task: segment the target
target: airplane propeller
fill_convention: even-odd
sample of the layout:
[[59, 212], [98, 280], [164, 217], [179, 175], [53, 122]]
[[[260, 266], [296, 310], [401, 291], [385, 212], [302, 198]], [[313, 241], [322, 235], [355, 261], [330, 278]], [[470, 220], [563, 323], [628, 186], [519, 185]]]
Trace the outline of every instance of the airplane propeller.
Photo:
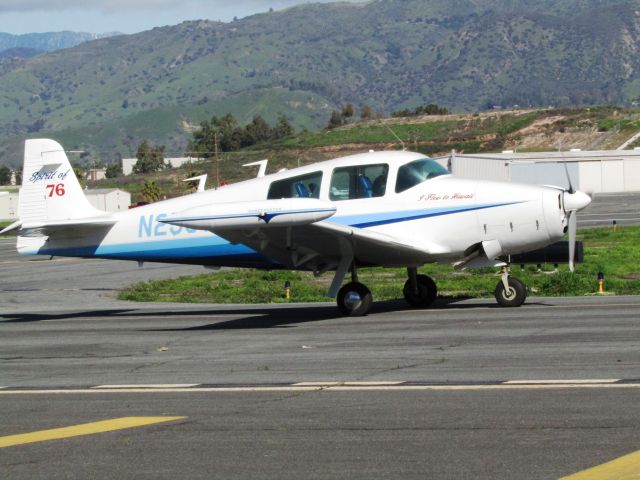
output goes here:
[[572, 273], [575, 269], [575, 253], [577, 226], [577, 212], [590, 204], [591, 198], [585, 193], [574, 189], [566, 162], [564, 162], [564, 166], [569, 186], [569, 190], [564, 190], [563, 195], [563, 202], [564, 210], [567, 216], [569, 243], [569, 268]]

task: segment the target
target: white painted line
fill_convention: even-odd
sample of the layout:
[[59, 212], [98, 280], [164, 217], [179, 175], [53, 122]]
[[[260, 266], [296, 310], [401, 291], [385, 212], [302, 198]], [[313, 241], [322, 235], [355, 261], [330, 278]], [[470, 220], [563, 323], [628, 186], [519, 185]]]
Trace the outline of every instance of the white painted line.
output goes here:
[[620, 379], [567, 379], [565, 380], [515, 380], [504, 382], [503, 381], [503, 385], [556, 385], [560, 384], [567, 385], [598, 384], [611, 384], [620, 381]]
[[114, 394], [137, 393], [151, 394], [168, 393], [262, 393], [285, 392], [312, 392], [317, 391], [332, 392], [337, 391], [341, 392], [348, 391], [370, 392], [374, 391], [393, 392], [448, 391], [484, 391], [509, 390], [513, 391], [528, 390], [599, 389], [640, 389], [640, 383], [600, 384], [566, 384], [521, 384], [507, 385], [503, 384], [491, 385], [400, 385], [378, 386], [333, 386], [329, 387], [295, 386], [266, 386], [244, 387], [204, 387], [182, 388], [163, 388], [153, 389], [145, 388], [117, 389], [83, 389], [5, 390], [0, 390], [0, 396], [9, 395], [46, 395], [103, 394], [110, 393]]
[[320, 387], [350, 386], [386, 386], [401, 385], [407, 382], [401, 381], [345, 381], [343, 382], [301, 382], [293, 384], [293, 386]]
[[90, 387], [93, 389], [176, 389], [196, 387], [201, 384], [143, 384], [139, 385], [131, 384], [124, 384], [120, 385], [102, 385]]

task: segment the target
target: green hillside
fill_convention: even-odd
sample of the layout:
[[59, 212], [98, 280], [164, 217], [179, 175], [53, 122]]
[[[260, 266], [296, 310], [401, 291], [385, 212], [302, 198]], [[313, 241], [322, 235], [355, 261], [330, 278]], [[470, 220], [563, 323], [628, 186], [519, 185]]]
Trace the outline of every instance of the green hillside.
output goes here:
[[331, 110], [348, 101], [385, 113], [434, 101], [456, 112], [481, 111], [495, 106], [512, 107], [568, 106], [590, 104], [630, 104], [640, 98], [639, 59], [640, 14], [636, 1], [570, 0], [533, 2], [498, 0], [479, 2], [468, 0], [380, 0], [362, 4], [311, 4], [250, 17], [229, 23], [197, 21], [94, 41], [12, 64], [0, 72], [0, 162], [18, 164], [23, 138], [47, 135], [62, 141], [67, 149], [85, 148], [94, 156], [110, 161], [117, 153], [129, 157], [143, 138], [166, 145], [169, 152], [183, 151], [192, 126], [205, 118], [232, 112], [242, 123], [258, 113], [271, 122], [282, 112], [298, 127], [313, 129], [326, 125]]
[[300, 133], [282, 140], [257, 145], [234, 152], [220, 154], [218, 165], [211, 161], [203, 161], [177, 169], [163, 171], [153, 174], [142, 174], [91, 183], [91, 188], [118, 187], [133, 193], [133, 202], [143, 201], [142, 188], [146, 180], [154, 181], [160, 188], [162, 196], [172, 197], [185, 194], [190, 187], [181, 180], [205, 173], [209, 175], [208, 188], [215, 186], [218, 171], [220, 181], [231, 183], [253, 177], [257, 171], [255, 167], [247, 168], [242, 164], [269, 158], [268, 174], [284, 168], [289, 168], [369, 150], [391, 150], [404, 148], [436, 157], [448, 155], [453, 149], [462, 153], [493, 152], [509, 149], [520, 151], [553, 151], [560, 147], [566, 150], [573, 148], [587, 149], [615, 149], [640, 130], [640, 110], [608, 107], [591, 107], [589, 108], [527, 110], [394, 118], [352, 123], [336, 129]]

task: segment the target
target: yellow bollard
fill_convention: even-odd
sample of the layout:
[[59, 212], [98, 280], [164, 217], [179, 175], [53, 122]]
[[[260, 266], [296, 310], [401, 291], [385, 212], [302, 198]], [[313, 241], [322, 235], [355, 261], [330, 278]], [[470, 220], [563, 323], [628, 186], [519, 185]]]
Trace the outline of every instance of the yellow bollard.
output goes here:
[[288, 301], [291, 297], [291, 285], [290, 281], [285, 281], [285, 297]]
[[597, 277], [598, 281], [598, 292], [599, 294], [603, 294], [605, 293], [604, 286], [604, 274], [601, 272], [599, 272]]

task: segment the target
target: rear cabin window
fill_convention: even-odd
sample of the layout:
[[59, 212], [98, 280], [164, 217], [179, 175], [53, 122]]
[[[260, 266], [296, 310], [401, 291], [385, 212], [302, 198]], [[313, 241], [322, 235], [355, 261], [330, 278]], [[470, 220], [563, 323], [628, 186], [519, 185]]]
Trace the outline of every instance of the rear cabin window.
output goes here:
[[319, 198], [321, 181], [322, 181], [322, 172], [314, 172], [314, 173], [302, 176], [289, 178], [273, 182], [270, 186], [267, 199], [298, 198]]
[[353, 166], [348, 167], [336, 168], [333, 172], [330, 189], [330, 199], [336, 201], [343, 200], [367, 198], [381, 197], [385, 195], [389, 166], [386, 164], [379, 164], [375, 165]]
[[404, 165], [399, 168], [396, 183], [395, 192], [399, 193], [409, 189], [429, 179], [439, 176], [449, 174], [448, 170], [443, 167], [438, 163], [431, 159], [427, 158], [423, 158]]

